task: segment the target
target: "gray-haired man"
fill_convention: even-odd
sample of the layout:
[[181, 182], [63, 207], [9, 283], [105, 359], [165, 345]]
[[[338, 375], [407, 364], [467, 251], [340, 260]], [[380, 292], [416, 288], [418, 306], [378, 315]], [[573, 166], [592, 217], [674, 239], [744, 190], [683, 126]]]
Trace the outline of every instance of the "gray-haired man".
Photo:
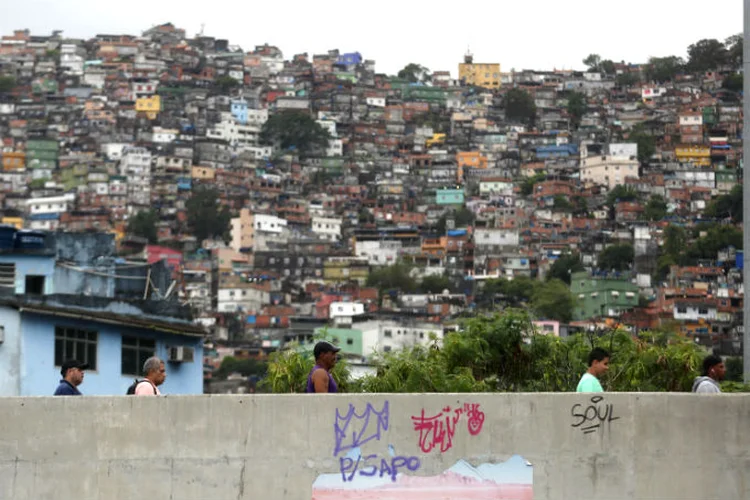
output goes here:
[[146, 360], [144, 364], [143, 371], [145, 378], [136, 385], [135, 392], [135, 396], [146, 396], [161, 395], [158, 386], [164, 383], [166, 376], [165, 363], [159, 358], [154, 356]]

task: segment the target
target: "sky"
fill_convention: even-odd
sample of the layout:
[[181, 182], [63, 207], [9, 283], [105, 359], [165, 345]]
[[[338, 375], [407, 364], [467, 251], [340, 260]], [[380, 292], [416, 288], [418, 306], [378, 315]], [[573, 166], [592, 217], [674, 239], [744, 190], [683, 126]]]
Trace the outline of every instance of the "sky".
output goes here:
[[433, 70], [448, 70], [456, 78], [458, 65], [469, 48], [477, 63], [500, 63], [502, 71], [526, 69], [584, 69], [582, 61], [590, 52], [618, 62], [644, 62], [651, 56], [676, 55], [686, 57], [688, 45], [704, 38], [724, 39], [743, 30], [743, 3], [739, 0], [632, 0], [625, 2], [599, 0], [462, 0], [455, 2], [412, 0], [381, 0], [377, 2], [334, 0], [239, 1], [211, 0], [129, 0], [120, 4], [98, 0], [0, 0], [0, 35], [11, 34], [14, 29], [29, 29], [33, 35], [48, 35], [54, 30], [63, 30], [65, 36], [88, 39], [98, 33], [139, 35], [152, 26], [170, 21], [193, 36], [203, 29], [204, 35], [227, 39], [247, 51], [266, 42], [279, 47], [287, 60], [297, 53], [307, 52], [310, 56], [337, 48], [343, 52], [360, 52], [364, 58], [376, 60], [376, 71], [392, 74], [413, 61]]

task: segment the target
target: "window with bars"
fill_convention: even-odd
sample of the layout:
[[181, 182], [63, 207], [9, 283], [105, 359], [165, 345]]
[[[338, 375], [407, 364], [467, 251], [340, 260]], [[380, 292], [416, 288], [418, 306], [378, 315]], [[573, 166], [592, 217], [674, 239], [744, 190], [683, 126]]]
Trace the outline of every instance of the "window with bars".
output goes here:
[[0, 287], [8, 288], [14, 290], [15, 290], [15, 263], [0, 263]]
[[90, 370], [97, 370], [97, 352], [98, 332], [91, 330], [85, 330], [81, 329], [55, 326], [55, 366], [61, 366], [64, 361], [74, 359], [88, 364]]
[[156, 345], [155, 340], [143, 338], [122, 336], [121, 363], [121, 375], [131, 375], [135, 376], [142, 375], [142, 368], [146, 360], [150, 357], [154, 356], [156, 351]]

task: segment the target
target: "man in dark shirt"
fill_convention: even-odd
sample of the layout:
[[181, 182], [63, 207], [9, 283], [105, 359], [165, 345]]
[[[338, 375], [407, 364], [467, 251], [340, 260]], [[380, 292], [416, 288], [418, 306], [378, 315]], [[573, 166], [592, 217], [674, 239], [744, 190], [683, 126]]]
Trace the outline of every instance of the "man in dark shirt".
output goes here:
[[308, 377], [306, 389], [306, 393], [334, 393], [338, 392], [338, 387], [333, 377], [330, 372], [335, 366], [337, 359], [337, 353], [342, 349], [326, 341], [320, 341], [315, 345], [314, 350], [315, 364]]
[[83, 382], [84, 374], [84, 370], [88, 369], [89, 365], [76, 360], [69, 360], [64, 362], [61, 368], [61, 374], [63, 378], [54, 393], [57, 396], [77, 396], [83, 394], [76, 388]]

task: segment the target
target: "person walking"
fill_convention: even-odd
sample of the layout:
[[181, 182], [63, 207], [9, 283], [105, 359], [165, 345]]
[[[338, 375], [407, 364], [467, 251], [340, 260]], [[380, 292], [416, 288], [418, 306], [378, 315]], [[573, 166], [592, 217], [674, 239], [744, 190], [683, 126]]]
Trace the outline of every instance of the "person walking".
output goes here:
[[326, 341], [320, 341], [315, 346], [313, 351], [316, 363], [309, 375], [307, 381], [306, 393], [337, 393], [338, 387], [333, 377], [330, 372], [335, 366], [337, 359], [337, 354], [340, 350], [340, 348]]
[[588, 357], [588, 363], [589, 367], [586, 373], [584, 373], [577, 386], [576, 392], [585, 393], [604, 392], [599, 379], [608, 371], [609, 366], [610, 354], [602, 348], [596, 347], [590, 353]]
[[703, 362], [702, 372], [702, 376], [696, 377], [692, 388], [692, 392], [706, 394], [714, 394], [722, 392], [719, 383], [724, 379], [726, 370], [723, 360], [720, 356], [712, 354], [706, 357]]
[[149, 396], [160, 395], [161, 393], [158, 387], [164, 383], [166, 376], [165, 363], [159, 358], [155, 356], [149, 358], [145, 361], [143, 369], [144, 379], [137, 383], [134, 394], [137, 396]]
[[89, 365], [76, 360], [69, 360], [62, 363], [61, 371], [62, 379], [59, 384], [53, 395], [58, 396], [78, 396], [82, 395], [78, 388], [82, 383], [84, 378], [84, 370], [88, 369]]

